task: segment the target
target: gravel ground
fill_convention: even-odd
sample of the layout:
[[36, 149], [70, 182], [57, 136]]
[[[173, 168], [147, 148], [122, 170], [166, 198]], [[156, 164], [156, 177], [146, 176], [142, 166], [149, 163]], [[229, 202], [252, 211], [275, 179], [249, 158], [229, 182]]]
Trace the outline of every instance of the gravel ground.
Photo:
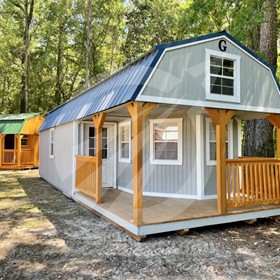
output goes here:
[[188, 235], [182, 236], [172, 233], [150, 236], [143, 242], [137, 242], [129, 236], [65, 196], [40, 178], [37, 170], [29, 171], [0, 171], [0, 279], [131, 279], [280, 279], [280, 220], [274, 219], [261, 219], [255, 224], [250, 226], [243, 223], [235, 223], [226, 225], [200, 228], [191, 230]]

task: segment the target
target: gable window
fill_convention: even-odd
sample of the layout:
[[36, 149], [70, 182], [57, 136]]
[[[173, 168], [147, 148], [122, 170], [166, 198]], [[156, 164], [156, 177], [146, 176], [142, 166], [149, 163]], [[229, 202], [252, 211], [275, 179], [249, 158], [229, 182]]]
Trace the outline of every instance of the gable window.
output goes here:
[[[206, 161], [207, 165], [216, 165], [216, 125], [210, 120], [212, 119], [207, 118], [206, 121]], [[226, 158], [232, 158], [232, 153], [233, 155], [232, 148], [232, 121], [230, 121], [226, 128]]]
[[119, 161], [122, 162], [130, 163], [131, 161], [131, 122], [129, 121], [125, 122], [123, 122], [119, 124]]
[[21, 139], [21, 146], [28, 146], [28, 135], [24, 135]]
[[182, 165], [182, 123], [183, 119], [159, 119], [157, 120], [150, 120], [150, 160], [151, 164], [163, 164], [178, 165]]
[[207, 49], [206, 52], [206, 98], [213, 100], [233, 102], [240, 102], [240, 56], [230, 54], [222, 52], [219, 52]]
[[49, 144], [50, 142], [49, 151], [50, 158], [54, 158], [54, 129], [52, 129], [54, 128], [50, 129], [50, 141]]

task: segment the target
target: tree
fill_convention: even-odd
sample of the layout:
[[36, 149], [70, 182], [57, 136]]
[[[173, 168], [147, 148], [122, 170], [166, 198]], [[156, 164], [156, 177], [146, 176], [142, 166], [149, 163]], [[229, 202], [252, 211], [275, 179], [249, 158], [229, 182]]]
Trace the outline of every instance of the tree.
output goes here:
[[182, 4], [177, 0], [160, 0], [156, 1], [148, 0], [131, 0], [125, 5], [126, 9], [125, 18], [126, 22], [125, 31], [126, 36], [124, 45], [123, 45], [122, 49], [126, 57], [126, 62], [130, 62], [140, 55], [148, 50], [155, 45], [169, 42], [178, 39], [179, 31], [179, 11]]
[[86, 35], [85, 50], [86, 48], [85, 55], [85, 73], [85, 88], [88, 88], [89, 86], [90, 72], [90, 63], [91, 49], [92, 31], [92, 0], [87, 0], [87, 6], [86, 25]]
[[[254, 119], [246, 122], [245, 127], [245, 135], [244, 156], [250, 156], [274, 157], [273, 132], [273, 125], [269, 123], [266, 119]], [[266, 0], [263, 5], [262, 9], [264, 16], [264, 20], [260, 27], [260, 34], [259, 49], [260, 51], [271, 65], [276, 68], [277, 64], [277, 9], [276, 0]]]
[[17, 10], [15, 13], [22, 21], [23, 25], [22, 29], [20, 30], [23, 43], [23, 48], [21, 56], [22, 72], [22, 82], [20, 112], [29, 112], [29, 84], [28, 86], [29, 80], [29, 57], [30, 35], [30, 31], [31, 23], [33, 18], [34, 4], [34, 0], [24, 0], [24, 2], [20, 1], [10, 1], [11, 3]]

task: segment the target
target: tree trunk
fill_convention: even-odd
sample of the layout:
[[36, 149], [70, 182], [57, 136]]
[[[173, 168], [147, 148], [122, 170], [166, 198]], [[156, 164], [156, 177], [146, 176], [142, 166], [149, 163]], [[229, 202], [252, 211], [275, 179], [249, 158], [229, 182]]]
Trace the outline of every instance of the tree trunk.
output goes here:
[[62, 95], [62, 90], [63, 92], [62, 86], [63, 78], [62, 73], [63, 75], [63, 51], [62, 44], [63, 46], [62, 38], [64, 30], [64, 24], [60, 24], [59, 29], [59, 34], [57, 50], [56, 75], [55, 95], [55, 104], [58, 105], [61, 103]]
[[[245, 135], [244, 156], [274, 157], [273, 132], [273, 127], [268, 120], [264, 119], [255, 119], [255, 120], [246, 121], [244, 133]], [[277, 64], [277, 9], [276, 0], [266, 0], [263, 6], [264, 17], [264, 21], [261, 26], [260, 31], [260, 41], [259, 48], [264, 54], [267, 60], [270, 64], [276, 68]]]
[[90, 81], [90, 65], [91, 49], [91, 45], [92, 33], [91, 29], [92, 23], [92, 0], [87, 0], [87, 9], [86, 28], [86, 40], [85, 44], [86, 54], [85, 69], [86, 67], [85, 80], [84, 87], [87, 88], [90, 86], [89, 79]]
[[277, 7], [276, 0], [267, 0], [264, 5], [265, 21], [262, 23], [260, 31], [260, 50], [264, 52], [266, 59], [273, 67], [277, 68]]
[[23, 72], [21, 80], [22, 85], [20, 107], [20, 111], [23, 112], [28, 112], [29, 110], [29, 89], [28, 85], [29, 79], [29, 56], [30, 34], [30, 28], [31, 22], [33, 17], [34, 3], [35, 0], [24, 0], [24, 4], [23, 8], [20, 4], [16, 3], [14, 5], [22, 11], [24, 16], [24, 27], [23, 38], [24, 50], [21, 57], [21, 61], [23, 69]]

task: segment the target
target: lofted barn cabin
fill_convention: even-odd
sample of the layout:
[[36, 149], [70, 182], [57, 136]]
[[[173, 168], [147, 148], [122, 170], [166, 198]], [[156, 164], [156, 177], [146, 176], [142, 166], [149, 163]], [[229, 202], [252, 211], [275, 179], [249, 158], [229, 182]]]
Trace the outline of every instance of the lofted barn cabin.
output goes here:
[[44, 120], [44, 117], [37, 113], [24, 113], [20, 114], [16, 114], [0, 115], [0, 169], [19, 169], [34, 168], [39, 167], [39, 133], [38, 131]]
[[[160, 232], [179, 231], [197, 227], [240, 221], [254, 220], [258, 218], [280, 215], [280, 92], [273, 68], [226, 32], [222, 32], [156, 46], [147, 53], [91, 88], [51, 111], [40, 129], [40, 172], [41, 176], [68, 196], [88, 207], [137, 239]], [[275, 158], [242, 157], [242, 121], [266, 117], [277, 129], [277, 153]]]

